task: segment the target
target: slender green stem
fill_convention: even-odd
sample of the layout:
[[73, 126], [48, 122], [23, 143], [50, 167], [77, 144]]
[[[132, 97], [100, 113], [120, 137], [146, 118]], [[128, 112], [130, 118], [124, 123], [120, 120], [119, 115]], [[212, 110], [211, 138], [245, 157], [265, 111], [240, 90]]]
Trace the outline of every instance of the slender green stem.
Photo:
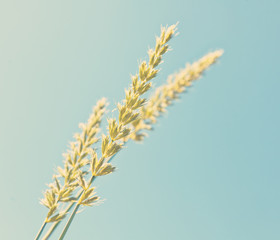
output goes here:
[[[64, 238], [75, 216], [77, 211], [78, 211], [80, 204], [78, 203], [80, 198], [81, 197], [83, 192], [85, 191], [83, 190], [82, 190], [78, 197], [77, 203], [72, 203], [69, 207], [68, 206], [69, 210], [76, 204], [76, 205], [73, 211], [64, 228], [62, 233], [59, 238], [59, 240], [65, 239]], [[95, 176], [91, 176], [88, 186], [89, 188], [91, 184], [92, 184], [96, 177]]]
[[66, 226], [65, 226], [61, 235], [59, 238], [59, 240], [65, 239], [64, 238], [75, 216], [77, 211], [78, 211], [80, 204], [77, 204], [74, 209], [70, 217], [67, 222]]
[[55, 222], [49, 229], [48, 231], [42, 239], [42, 240], [46, 240], [50, 237], [57, 227], [60, 222]]
[[40, 229], [35, 238], [35, 240], [38, 240], [40, 237], [47, 223], [47, 222], [45, 219]]
[[[53, 224], [50, 228], [46, 234], [43, 238], [42, 240], [46, 240], [49, 239], [49, 238], [61, 222], [62, 221], [58, 221], [54, 223]], [[71, 209], [75, 204], [73, 201], [65, 210], [65, 212], [67, 212], [71, 210]], [[80, 193], [76, 196], [79, 198], [81, 196], [82, 192], [81, 190]]]

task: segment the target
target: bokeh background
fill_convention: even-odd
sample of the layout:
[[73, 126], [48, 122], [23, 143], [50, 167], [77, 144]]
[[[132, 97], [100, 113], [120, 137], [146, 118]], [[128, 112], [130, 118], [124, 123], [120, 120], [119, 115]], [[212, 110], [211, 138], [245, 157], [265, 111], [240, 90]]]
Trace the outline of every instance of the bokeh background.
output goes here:
[[136, 73], [139, 60], [146, 58], [148, 46], [153, 47], [155, 35], [160, 33], [160, 25], [178, 23], [179, 34], [171, 43], [173, 51], [165, 55], [161, 72], [155, 82], [155, 86], [161, 85], [169, 75], [212, 50], [223, 48], [225, 52], [219, 63], [211, 67], [202, 79], [194, 84], [180, 100], [176, 102], [160, 120], [143, 144], [131, 143], [113, 160], [118, 169], [114, 174], [96, 180], [97, 192], [106, 201], [100, 206], [89, 208], [77, 215], [65, 239], [132, 240], [144, 239], [179, 240], [273, 240], [280, 239], [280, 194], [279, 107], [280, 69], [279, 65], [280, 19], [279, 15], [280, 1], [244, 0], [228, 1], [224, 0], [122, 1], [97, 1], [93, 0], [73, 1], [1, 0], [0, 5], [0, 165], [0, 239], [7, 240], [13, 239], [29, 240], [34, 238], [47, 211], [39, 202], [46, 183], [50, 182], [55, 167], [62, 164], [62, 155], [74, 133], [78, 131], [78, 123], [86, 121], [94, 104], [100, 97], [107, 96], [112, 110], [124, 95], [124, 88], [130, 84], [130, 74]]

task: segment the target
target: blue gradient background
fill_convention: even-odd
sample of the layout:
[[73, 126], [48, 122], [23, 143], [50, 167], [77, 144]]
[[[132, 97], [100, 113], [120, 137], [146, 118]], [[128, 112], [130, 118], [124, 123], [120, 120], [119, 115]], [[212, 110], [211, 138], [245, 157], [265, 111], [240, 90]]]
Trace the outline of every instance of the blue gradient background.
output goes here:
[[76, 217], [66, 239], [131, 240], [173, 239], [204, 240], [280, 240], [280, 219], [279, 136], [280, 132], [279, 93], [280, 83], [279, 52], [280, 32], [279, 1], [244, 0], [232, 1], [219, 0], [153, 1], [66, 1], [10, 0], [0, 2], [0, 106], [1, 110], [0, 125], [0, 185], [1, 189], [0, 208], [0, 239], [33, 239], [46, 213], [46, 209], [38, 203], [46, 184], [50, 182], [54, 167], [61, 164], [61, 155], [66, 149], [67, 144], [78, 129], [78, 123], [86, 121], [93, 105], [101, 96], [109, 98], [111, 110], [124, 95], [123, 89], [130, 84], [129, 73], [136, 73], [138, 60], [146, 58], [148, 46], [154, 46], [154, 36], [160, 32], [160, 25], [179, 23], [179, 36], [172, 40], [172, 51], [165, 56], [160, 75], [156, 80], [156, 86], [162, 84], [168, 75], [183, 67], [187, 61], [194, 61], [209, 51], [224, 48], [225, 53], [221, 60], [177, 102], [159, 122], [143, 144], [130, 143], [114, 161], [119, 170], [112, 175], [99, 179], [96, 183], [98, 195], [107, 200], [99, 207], [88, 208]]

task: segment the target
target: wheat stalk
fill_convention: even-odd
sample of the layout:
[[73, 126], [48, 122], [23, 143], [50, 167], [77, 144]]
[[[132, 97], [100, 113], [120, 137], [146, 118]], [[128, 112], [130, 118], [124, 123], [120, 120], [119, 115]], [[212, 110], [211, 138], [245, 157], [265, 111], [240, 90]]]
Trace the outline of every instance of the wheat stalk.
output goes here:
[[[39, 239], [46, 225], [51, 222], [53, 223], [49, 230], [42, 239], [48, 239], [55, 230], [58, 225], [71, 209], [74, 208], [59, 238], [62, 240], [65, 236], [80, 206], [91, 206], [98, 202], [99, 198], [95, 193], [92, 184], [97, 177], [106, 175], [112, 173], [115, 169], [111, 163], [112, 158], [120, 151], [128, 140], [141, 141], [146, 134], [143, 130], [151, 130], [152, 126], [156, 120], [166, 109], [192, 82], [200, 77], [204, 71], [222, 55], [223, 51], [219, 50], [208, 54], [196, 62], [179, 71], [179, 72], [170, 76], [167, 83], [157, 88], [154, 94], [147, 100], [142, 97], [152, 86], [151, 80], [156, 76], [159, 70], [155, 68], [162, 62], [162, 55], [169, 50], [168, 41], [175, 35], [176, 25], [168, 27], [162, 27], [160, 37], [156, 37], [156, 43], [155, 48], [148, 50], [149, 62], [143, 61], [139, 64], [139, 73], [131, 77], [132, 81], [131, 85], [125, 92], [125, 99], [117, 105], [118, 113], [117, 111], [118, 119], [112, 118], [108, 118], [108, 133], [102, 135], [101, 148], [101, 156], [98, 157], [96, 150], [91, 146], [99, 140], [96, 134], [99, 132], [99, 126], [107, 104], [105, 99], [100, 100], [95, 108], [93, 113], [90, 117], [87, 124], [80, 124], [83, 133], [75, 135], [76, 142], [70, 143], [70, 150], [64, 155], [65, 159], [64, 168], [58, 168], [58, 172], [54, 177], [54, 181], [44, 195], [46, 197], [40, 202], [47, 207], [49, 211], [35, 239]], [[67, 207], [63, 207], [61, 203], [65, 203]]]

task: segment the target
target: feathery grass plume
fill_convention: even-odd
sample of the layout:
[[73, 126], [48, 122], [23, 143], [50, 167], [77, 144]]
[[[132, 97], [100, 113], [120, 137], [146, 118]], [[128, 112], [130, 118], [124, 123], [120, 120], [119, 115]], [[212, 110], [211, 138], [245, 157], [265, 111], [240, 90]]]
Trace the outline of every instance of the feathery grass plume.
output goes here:
[[146, 134], [141, 131], [145, 129], [149, 130], [152, 128], [152, 124], [156, 123], [157, 119], [166, 109], [173, 101], [179, 98], [179, 95], [185, 91], [186, 87], [189, 87], [193, 81], [199, 79], [202, 75], [205, 70], [211, 65], [215, 63], [219, 57], [223, 54], [223, 50], [217, 50], [209, 53], [197, 61], [191, 64], [187, 64], [185, 68], [174, 74], [168, 77], [167, 83], [157, 88], [154, 94], [150, 98], [147, 104], [141, 108], [141, 118], [133, 122], [134, 131], [130, 136], [131, 140], [139, 141], [143, 140]]
[[[89, 180], [82, 194], [77, 201], [76, 205], [59, 239], [62, 240], [65, 236], [72, 221], [80, 205], [88, 205], [83, 202], [90, 199], [91, 195], [88, 196], [87, 194], [93, 181], [97, 176], [101, 176], [109, 174], [113, 172], [115, 168], [111, 165], [110, 160], [117, 153], [121, 150], [126, 139], [131, 133], [131, 123], [140, 118], [140, 108], [145, 104], [146, 99], [140, 97], [151, 88], [152, 83], [149, 81], [155, 78], [159, 70], [155, 68], [162, 62], [162, 55], [167, 52], [169, 48], [168, 42], [175, 33], [177, 24], [169, 27], [161, 27], [161, 36], [156, 38], [156, 44], [155, 49], [150, 49], [148, 52], [150, 62], [142, 61], [139, 66], [139, 73], [131, 77], [132, 79], [132, 84], [125, 92], [125, 99], [117, 105], [118, 111], [118, 120], [112, 118], [108, 120], [108, 134], [102, 136], [101, 156], [98, 158], [96, 153], [93, 157], [92, 155], [91, 166], [91, 170], [92, 176]], [[80, 178], [83, 178], [82, 174]]]
[[[170, 48], [167, 44], [174, 34], [177, 25], [173, 25], [169, 27], [162, 28], [160, 37], [156, 37], [156, 46], [154, 50], [149, 49], [149, 63], [142, 61], [139, 66], [139, 75], [132, 76], [132, 85], [126, 92], [126, 97], [123, 103], [118, 104], [119, 115], [118, 120], [114, 119], [108, 119], [108, 126], [109, 134], [102, 137], [101, 157], [98, 159], [96, 152], [91, 151], [91, 169], [92, 177], [86, 182], [85, 175], [89, 172], [83, 171], [79, 168], [89, 164], [86, 158], [82, 163], [76, 159], [82, 157], [83, 160], [89, 154], [89, 150], [85, 152], [82, 151], [86, 137], [85, 131], [80, 135], [76, 136], [78, 144], [71, 144], [73, 157], [72, 159], [68, 153], [65, 165], [65, 169], [58, 168], [60, 176], [65, 179], [65, 189], [66, 193], [62, 192], [63, 200], [70, 203], [69, 207], [64, 211], [60, 212], [58, 216], [54, 218], [50, 218], [56, 211], [58, 207], [57, 202], [62, 199], [59, 194], [62, 191], [56, 178], [55, 179], [55, 184], [50, 185], [51, 189], [46, 192], [45, 199], [41, 202], [50, 209], [45, 222], [55, 221], [55, 224], [46, 237], [50, 235], [60, 221], [71, 207], [76, 204], [76, 206], [60, 238], [64, 238], [65, 234], [75, 215], [80, 205], [90, 205], [98, 199], [93, 193], [94, 188], [90, 187], [95, 177], [109, 174], [113, 172], [115, 168], [108, 162], [122, 147], [124, 140], [131, 132], [130, 123], [140, 117], [139, 110], [145, 103], [145, 99], [139, 97], [151, 88], [151, 82], [148, 82], [155, 77], [158, 71], [156, 68], [161, 62], [162, 56]], [[84, 190], [75, 197], [70, 196], [78, 186]], [[76, 165], [77, 160], [80, 163]], [[82, 129], [86, 129], [83, 125]], [[56, 199], [56, 194], [58, 195]]]
[[[52, 222], [58, 223], [67, 215], [67, 211], [63, 210], [60, 203], [70, 204], [76, 200], [73, 194], [81, 184], [80, 180], [80, 176], [85, 175], [84, 167], [90, 164], [88, 157], [90, 154], [94, 154], [94, 150], [91, 146], [99, 140], [96, 135], [100, 130], [100, 125], [103, 114], [104, 115], [107, 103], [106, 99], [104, 98], [98, 101], [86, 124], [81, 123], [79, 126], [83, 131], [74, 135], [75, 141], [70, 143], [70, 148], [64, 156], [65, 157], [64, 168], [58, 167], [57, 169], [58, 173], [54, 177], [54, 182], [48, 185], [49, 189], [45, 191], [44, 196], [40, 203], [48, 208], [49, 210], [45, 220], [42, 226], [44, 228], [47, 223]], [[40, 237], [42, 231], [40, 230], [35, 240]]]
[[[191, 85], [191, 82], [201, 76], [205, 69], [215, 62], [217, 58], [221, 56], [224, 51], [221, 50], [208, 54], [196, 62], [168, 78], [168, 83], [158, 88], [155, 93], [150, 99], [146, 100], [142, 95], [146, 93], [152, 86], [151, 80], [156, 77], [159, 70], [155, 68], [161, 63], [163, 54], [169, 50], [168, 42], [175, 34], [177, 24], [169, 27], [162, 27], [160, 37], [156, 37], [156, 43], [155, 48], [148, 51], [149, 61], [142, 61], [139, 65], [139, 73], [131, 77], [132, 83], [130, 87], [125, 91], [125, 99], [121, 102], [117, 104], [117, 118], [108, 118], [108, 133], [102, 135], [101, 148], [100, 157], [93, 147], [92, 149], [92, 144], [97, 142], [98, 138], [96, 135], [98, 132], [101, 118], [105, 111], [106, 102], [105, 99], [99, 101], [87, 124], [80, 124], [83, 133], [75, 135], [76, 141], [70, 144], [71, 148], [65, 156], [65, 161], [64, 168], [58, 168], [58, 173], [54, 177], [54, 182], [48, 186], [51, 188], [45, 192], [45, 198], [40, 202], [49, 209], [47, 216], [35, 240], [39, 239], [45, 227], [48, 222], [54, 222], [43, 239], [48, 239], [61, 221], [72, 208], [74, 208], [59, 238], [63, 240], [80, 206], [91, 206], [97, 202], [99, 198], [95, 193], [92, 184], [97, 177], [107, 175], [113, 172], [116, 168], [110, 163], [114, 156], [122, 149], [124, 144], [130, 139], [137, 141], [141, 141], [146, 134], [141, 131], [145, 129], [150, 130], [158, 118], [174, 100], [178, 98], [180, 93], [184, 92], [185, 88]], [[67, 204], [63, 209], [61, 203]]]

